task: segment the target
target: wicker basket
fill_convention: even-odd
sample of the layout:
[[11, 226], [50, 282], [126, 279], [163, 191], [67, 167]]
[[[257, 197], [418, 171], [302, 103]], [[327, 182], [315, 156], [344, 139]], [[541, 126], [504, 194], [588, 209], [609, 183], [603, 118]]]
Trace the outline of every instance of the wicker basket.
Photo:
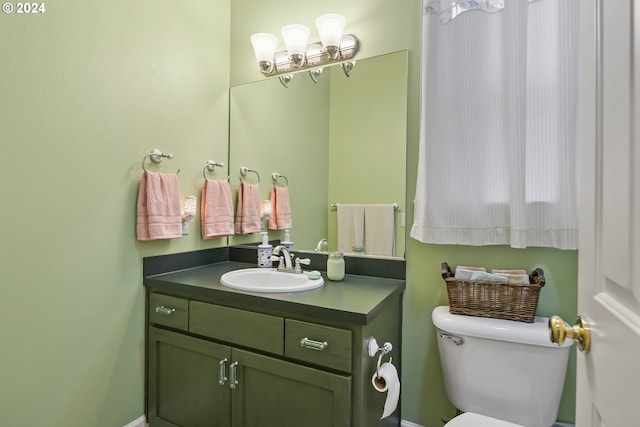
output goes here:
[[442, 265], [442, 275], [446, 283], [449, 301], [450, 313], [518, 321], [529, 323], [534, 322], [540, 292], [545, 284], [544, 271], [538, 267], [530, 275], [530, 284], [516, 284], [488, 281], [473, 281], [454, 278], [454, 274], [446, 261]]

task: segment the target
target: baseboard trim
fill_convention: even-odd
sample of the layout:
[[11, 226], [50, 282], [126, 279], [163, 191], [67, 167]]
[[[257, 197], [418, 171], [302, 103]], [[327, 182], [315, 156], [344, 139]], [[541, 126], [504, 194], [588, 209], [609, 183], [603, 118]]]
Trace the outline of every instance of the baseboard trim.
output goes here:
[[145, 427], [146, 425], [145, 420], [145, 416], [143, 415], [138, 418], [125, 425], [124, 427]]
[[401, 427], [423, 427], [423, 426], [411, 422], [406, 420], [401, 420]]

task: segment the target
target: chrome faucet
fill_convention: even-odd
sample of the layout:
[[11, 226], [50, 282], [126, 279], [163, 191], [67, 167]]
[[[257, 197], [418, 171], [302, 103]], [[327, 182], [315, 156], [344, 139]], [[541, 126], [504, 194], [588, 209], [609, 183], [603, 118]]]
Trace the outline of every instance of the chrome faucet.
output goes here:
[[278, 245], [273, 249], [272, 253], [275, 255], [280, 255], [279, 259], [280, 261], [278, 266], [278, 270], [282, 270], [284, 269], [289, 270], [293, 270], [292, 259], [292, 255], [289, 251], [288, 248], [282, 245]]
[[[302, 259], [289, 252], [288, 248], [282, 245], [277, 245], [273, 250], [273, 260], [278, 260], [279, 262], [277, 269], [278, 271], [283, 272], [295, 273], [299, 274], [303, 273], [301, 264], [310, 265], [311, 260], [308, 258]], [[293, 265], [293, 259], [295, 259], [295, 268]]]
[[323, 248], [327, 247], [328, 243], [326, 239], [324, 238], [318, 242], [318, 243], [315, 249], [316, 252], [321, 251], [323, 251]]

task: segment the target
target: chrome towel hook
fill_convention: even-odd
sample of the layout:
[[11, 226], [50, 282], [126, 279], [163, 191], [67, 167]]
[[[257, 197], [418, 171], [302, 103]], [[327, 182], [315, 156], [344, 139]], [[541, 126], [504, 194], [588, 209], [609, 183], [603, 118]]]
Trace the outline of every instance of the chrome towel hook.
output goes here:
[[[207, 179], [206, 172], [209, 171], [209, 172], [213, 172], [216, 167], [223, 167], [226, 165], [222, 162], [216, 162], [213, 160], [209, 159], [206, 163], [204, 168], [203, 169], [203, 176], [206, 181]], [[229, 180], [229, 176], [227, 176], [227, 180]]]
[[282, 175], [277, 172], [274, 172], [270, 175], [272, 176], [272, 180], [274, 185], [277, 186], [277, 183], [278, 179], [282, 178], [285, 182], [285, 187], [288, 187], [288, 180], [286, 176]]
[[[148, 157], [153, 163], [158, 164], [162, 162], [164, 158], [173, 159], [173, 153], [164, 153], [157, 149], [153, 149], [150, 153], [143, 157], [142, 162], [142, 167], [144, 172], [148, 172], [145, 166], [145, 161]], [[176, 173], [181, 172], [179, 168]]]
[[[250, 172], [254, 173], [256, 174], [258, 183], [260, 183], [260, 176], [258, 172], [245, 166], [241, 166], [240, 168], [240, 172], [241, 176], [242, 177], [246, 177], [247, 173]], [[241, 180], [243, 183], [244, 181], [242, 179], [241, 177]]]

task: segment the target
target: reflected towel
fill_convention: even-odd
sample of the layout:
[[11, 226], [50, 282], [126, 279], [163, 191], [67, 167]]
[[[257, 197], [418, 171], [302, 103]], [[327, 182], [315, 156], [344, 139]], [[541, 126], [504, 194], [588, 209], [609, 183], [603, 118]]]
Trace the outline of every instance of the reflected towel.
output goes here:
[[209, 239], [217, 237], [232, 235], [234, 234], [234, 220], [233, 205], [230, 187], [228, 180], [211, 180], [207, 179], [204, 183], [202, 191], [201, 204], [201, 231], [203, 239]]
[[360, 248], [364, 247], [364, 205], [360, 204], [337, 204], [337, 245], [338, 251], [345, 253], [352, 253], [354, 247]]
[[137, 202], [137, 210], [136, 231], [138, 240], [154, 240], [159, 239], [182, 238], [181, 202], [177, 175], [154, 172], [145, 172], [141, 178]]
[[290, 201], [288, 189], [287, 187], [282, 187], [274, 186], [271, 195], [271, 211], [268, 222], [268, 228], [273, 230], [292, 229], [292, 219]]
[[259, 185], [242, 182], [238, 190], [238, 195], [235, 224], [235, 234], [247, 234], [259, 232], [261, 228], [260, 205], [260, 194]]
[[365, 224], [364, 229], [365, 230], [364, 245], [366, 255], [382, 256], [386, 256], [390, 257], [394, 255], [395, 243], [395, 210], [393, 204], [367, 204], [364, 208], [364, 220]]

